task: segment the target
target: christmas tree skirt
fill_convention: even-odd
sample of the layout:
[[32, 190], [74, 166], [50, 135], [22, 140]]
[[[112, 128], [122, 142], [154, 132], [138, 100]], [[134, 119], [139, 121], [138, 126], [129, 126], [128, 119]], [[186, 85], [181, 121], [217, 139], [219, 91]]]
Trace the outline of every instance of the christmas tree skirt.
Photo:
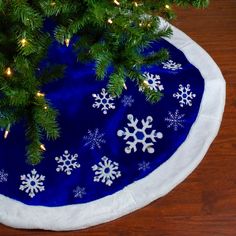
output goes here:
[[154, 90], [161, 91], [164, 95], [160, 102], [151, 104], [145, 100], [145, 96], [134, 83], [127, 81], [127, 89], [120, 98], [113, 98], [106, 91], [106, 81], [96, 81], [92, 64], [76, 64], [76, 58], [70, 47], [60, 46], [55, 43], [49, 51], [49, 61], [66, 63], [68, 67], [65, 77], [44, 88], [44, 92], [55, 108], [60, 111], [59, 121], [61, 128], [61, 138], [53, 142], [45, 142], [45, 157], [39, 165], [31, 166], [25, 162], [25, 148], [24, 127], [22, 123], [13, 127], [9, 136], [6, 140], [0, 139], [0, 222], [7, 225], [18, 228], [34, 228], [54, 230], [70, 230], [79, 229], [110, 221], [143, 207], [158, 198], [166, 194], [187, 177], [196, 167], [202, 159], [218, 131], [221, 122], [225, 100], [225, 82], [219, 69], [210, 56], [199, 46], [181, 31], [173, 27], [174, 32], [172, 37], [153, 44], [151, 50], [155, 50], [164, 47], [170, 51], [170, 59], [164, 63], [147, 68], [143, 68], [142, 72], [146, 78], [146, 84]]

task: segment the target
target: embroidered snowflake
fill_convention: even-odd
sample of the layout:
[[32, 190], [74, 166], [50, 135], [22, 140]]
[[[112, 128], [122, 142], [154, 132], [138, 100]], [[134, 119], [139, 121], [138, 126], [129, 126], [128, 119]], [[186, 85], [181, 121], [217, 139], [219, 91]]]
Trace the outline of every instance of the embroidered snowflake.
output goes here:
[[102, 161], [92, 167], [92, 169], [95, 173], [94, 182], [100, 182], [104, 183], [109, 186], [111, 186], [111, 185], [115, 179], [121, 176], [121, 172], [117, 169], [119, 169], [119, 164], [110, 160], [105, 156], [101, 158]]
[[143, 161], [143, 162], [138, 163], [138, 170], [147, 171], [149, 168], [150, 170], [150, 162]]
[[77, 163], [78, 154], [71, 155], [67, 150], [65, 150], [63, 155], [59, 157], [55, 157], [56, 162], [57, 160], [58, 165], [56, 169], [57, 172], [61, 172], [60, 171], [64, 172], [68, 175], [71, 175], [71, 172], [72, 170], [80, 167], [80, 165], [81, 164]]
[[84, 146], [90, 146], [88, 147], [92, 150], [96, 148], [101, 148], [101, 144], [106, 143], [105, 139], [102, 137], [104, 137], [104, 133], [100, 133], [99, 129], [97, 127], [93, 132], [90, 130], [88, 130], [88, 135], [84, 136], [83, 139], [85, 142]]
[[21, 178], [22, 184], [21, 184], [19, 189], [22, 191], [25, 191], [32, 199], [39, 191], [41, 192], [45, 190], [43, 183], [44, 179], [45, 181], [45, 176], [37, 174], [37, 172], [34, 168], [31, 172], [31, 174], [23, 175], [21, 175]]
[[134, 100], [132, 96], [133, 95], [129, 95], [128, 97], [128, 95], [124, 95], [123, 99], [121, 100], [121, 104], [122, 103], [124, 107], [131, 107], [134, 102]]
[[110, 109], [115, 109], [115, 106], [113, 102], [111, 101], [114, 101], [114, 98], [108, 94], [104, 88], [102, 88], [102, 90], [100, 94], [92, 94], [92, 95], [95, 99], [95, 101], [93, 105], [92, 104], [93, 108], [100, 108], [101, 106], [101, 112], [102, 110], [103, 114], [107, 114], [107, 111]]
[[83, 195], [87, 195], [86, 194], [85, 188], [78, 186], [73, 190], [74, 196], [74, 198], [82, 198], [85, 196]]
[[4, 169], [1, 169], [0, 172], [0, 183], [7, 182], [8, 178], [8, 173], [5, 172]]
[[136, 117], [135, 120], [132, 114], [128, 114], [127, 118], [131, 122], [127, 123], [130, 128], [125, 127], [124, 130], [118, 130], [117, 134], [119, 137], [124, 136], [123, 140], [127, 140], [126, 143], [128, 146], [124, 149], [127, 154], [131, 153], [132, 149], [135, 153], [137, 150], [137, 144], [139, 143], [143, 145], [142, 150], [143, 152], [147, 151], [149, 153], [154, 153], [155, 149], [154, 151], [153, 145], [157, 138], [162, 140], [163, 134], [160, 132], [155, 131], [157, 130], [152, 130], [150, 134], [146, 130], [152, 128], [152, 124], [153, 118], [150, 116], [147, 117], [145, 121], [143, 118], [141, 122], [143, 127], [139, 128], [137, 126], [139, 121]]
[[179, 110], [178, 109], [174, 112], [176, 113], [168, 112], [169, 116], [165, 118], [165, 121], [169, 123], [168, 124], [167, 128], [169, 128], [173, 127], [174, 131], [178, 131], [179, 126], [180, 127], [182, 128], [185, 126], [182, 124], [186, 122], [185, 119], [181, 119], [186, 115], [184, 114], [179, 114]]
[[166, 69], [173, 70], [173, 71], [177, 70], [181, 70], [182, 69], [182, 65], [171, 60], [169, 60], [166, 62], [161, 63], [163, 64], [163, 68]]
[[176, 97], [179, 101], [180, 99], [179, 103], [181, 107], [184, 107], [184, 105], [192, 106], [192, 99], [196, 97], [196, 94], [192, 93], [190, 87], [189, 83], [185, 88], [181, 83], [179, 86], [179, 92], [174, 93], [173, 96], [174, 97]]
[[[152, 90], [157, 91], [159, 90], [160, 91], [164, 90], [163, 84], [162, 86], [160, 79], [160, 76], [158, 75], [151, 74], [147, 72], [146, 71], [143, 75], [145, 78], [145, 80], [144, 80], [149, 88]], [[141, 86], [139, 90], [142, 91], [143, 89]]]

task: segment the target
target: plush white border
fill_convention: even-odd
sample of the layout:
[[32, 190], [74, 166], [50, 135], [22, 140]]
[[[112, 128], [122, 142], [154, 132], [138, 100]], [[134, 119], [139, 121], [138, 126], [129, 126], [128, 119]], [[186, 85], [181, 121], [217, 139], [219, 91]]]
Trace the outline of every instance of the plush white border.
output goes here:
[[225, 102], [225, 81], [218, 67], [210, 56], [196, 43], [181, 31], [173, 26], [173, 37], [167, 40], [176, 47], [182, 51], [190, 62], [199, 69], [205, 81], [205, 89], [198, 117], [191, 129], [186, 141], [182, 144], [170, 159], [163, 164], [156, 170], [146, 177], [126, 187], [122, 190], [114, 194], [86, 204], [72, 205], [61, 207], [51, 207], [29, 206], [4, 196], [0, 194], [0, 222], [7, 225], [18, 228], [34, 228], [52, 230], [71, 230], [80, 229], [110, 221], [143, 207], [155, 200], [166, 194], [185, 179], [197, 166], [203, 158], [213, 140], [217, 134], [221, 123]]

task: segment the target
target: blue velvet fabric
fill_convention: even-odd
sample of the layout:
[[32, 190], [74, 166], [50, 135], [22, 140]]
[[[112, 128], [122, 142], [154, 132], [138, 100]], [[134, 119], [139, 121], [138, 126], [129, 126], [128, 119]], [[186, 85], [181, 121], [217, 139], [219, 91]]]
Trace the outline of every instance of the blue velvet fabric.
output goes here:
[[[85, 203], [113, 194], [127, 186], [145, 177], [170, 158], [185, 140], [197, 117], [204, 89], [204, 80], [199, 72], [186, 58], [183, 53], [165, 40], [153, 44], [151, 50], [156, 50], [162, 47], [168, 48], [172, 61], [181, 64], [181, 68], [174, 69], [164, 68], [164, 64], [155, 65], [150, 68], [143, 68], [143, 73], [148, 71], [149, 75], [160, 76], [160, 81], [164, 88], [163, 92], [164, 96], [159, 103], [151, 104], [145, 100], [144, 96], [133, 82], [127, 80], [126, 84], [128, 88], [121, 97], [113, 100], [115, 108], [106, 110], [108, 114], [104, 114], [100, 107], [92, 107], [95, 102], [95, 94], [99, 95], [103, 88], [106, 88], [106, 81], [96, 81], [93, 63], [84, 65], [76, 62], [76, 57], [71, 47], [67, 47], [54, 43], [49, 52], [48, 63], [56, 62], [68, 64], [64, 78], [52, 83], [44, 88], [44, 92], [53, 105], [60, 113], [58, 120], [61, 127], [61, 138], [53, 142], [44, 142], [47, 149], [44, 155], [45, 157], [39, 165], [35, 166], [28, 165], [25, 161], [25, 142], [23, 123], [13, 127], [8, 138], [4, 140], [2, 134], [0, 140], [0, 193], [11, 198], [30, 205], [57, 206]], [[24, 175], [31, 175], [34, 168], [39, 175], [46, 177], [40, 180], [44, 187], [42, 191], [34, 192], [34, 196], [29, 196], [25, 189], [19, 189], [23, 185]], [[143, 151], [143, 146], [140, 142], [136, 145], [137, 151], [131, 150], [131, 153], [125, 153], [126, 141], [134, 141], [134, 137], [128, 137], [127, 140], [117, 134], [118, 130], [124, 130], [125, 126], [128, 130], [128, 134], [135, 135], [138, 140], [151, 143], [155, 153], [149, 153], [147, 149]], [[71, 155], [78, 154], [75, 158], [76, 165], [72, 169], [70, 174], [64, 170], [55, 171], [60, 163], [54, 158], [62, 156], [66, 149]], [[101, 178], [94, 182], [94, 177], [98, 176], [95, 165], [104, 164], [104, 156], [111, 160], [110, 166], [114, 170], [113, 179], [106, 178], [104, 183]], [[180, 107], [179, 99], [172, 94], [180, 93], [179, 88], [180, 84], [186, 88], [189, 83], [192, 93], [196, 95], [191, 98], [187, 95], [187, 100], [192, 102], [192, 106], [185, 104]], [[143, 128], [141, 120], [151, 116], [153, 120], [144, 134], [140, 130], [135, 134], [135, 129], [129, 126], [128, 113], [138, 120], [137, 127]], [[158, 131], [153, 133], [154, 142], [148, 135], [154, 130]], [[31, 179], [31, 187], [38, 184]], [[157, 132], [161, 132], [163, 137], [157, 137]], [[109, 174], [110, 169], [104, 169], [105, 174]], [[186, 99], [186, 94], [182, 92], [182, 97]], [[125, 103], [124, 98], [132, 99]], [[94, 133], [96, 137], [92, 140]], [[177, 120], [173, 121], [174, 116]]]

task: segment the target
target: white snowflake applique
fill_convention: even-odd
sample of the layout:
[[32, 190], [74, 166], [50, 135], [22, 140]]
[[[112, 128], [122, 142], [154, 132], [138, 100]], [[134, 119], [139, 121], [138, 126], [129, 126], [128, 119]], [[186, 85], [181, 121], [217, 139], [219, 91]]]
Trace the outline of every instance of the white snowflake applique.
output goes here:
[[7, 182], [8, 180], [8, 173], [6, 173], [4, 169], [1, 169], [0, 172], [0, 183]]
[[138, 170], [146, 172], [144, 171], [147, 171], [149, 168], [150, 170], [150, 162], [143, 161], [139, 163], [138, 164]]
[[[164, 86], [162, 85], [160, 80], [161, 80], [159, 75], [150, 74], [149, 72], [145, 72], [144, 74], [143, 72], [143, 76], [145, 77], [144, 83], [149, 87], [149, 89], [156, 91], [160, 91], [164, 90]], [[141, 86], [139, 90], [142, 91], [143, 89]]]
[[154, 150], [153, 146], [156, 141], [156, 139], [162, 139], [164, 135], [160, 132], [155, 131], [157, 130], [151, 130], [153, 131], [149, 132], [146, 130], [152, 128], [152, 124], [153, 118], [150, 116], [147, 117], [146, 120], [142, 119], [141, 121], [142, 125], [139, 129], [138, 124], [139, 120], [132, 115], [133, 114], [128, 114], [127, 117], [129, 121], [128, 126], [130, 129], [126, 127], [122, 130], [118, 130], [117, 135], [120, 137], [124, 136], [123, 140], [127, 140], [126, 143], [129, 146], [125, 147], [125, 151], [127, 154], [131, 153], [132, 149], [135, 153], [137, 150], [137, 144], [139, 143], [143, 145], [142, 150], [143, 152], [147, 151], [149, 153], [154, 153], [155, 150]]
[[111, 186], [111, 185], [115, 179], [121, 176], [121, 172], [119, 170], [119, 164], [110, 160], [105, 156], [101, 158], [102, 162], [101, 160], [98, 164], [92, 166], [92, 169], [95, 173], [94, 182], [100, 182], [104, 183], [109, 186]]
[[177, 63], [171, 60], [166, 61], [168, 62], [162, 62], [164, 70], [165, 69], [171, 70], [173, 71], [180, 70], [182, 69], [182, 65], [179, 63]]
[[92, 94], [92, 95], [95, 99], [95, 101], [93, 105], [91, 106], [94, 108], [98, 108], [98, 110], [101, 106], [101, 112], [102, 110], [103, 114], [107, 114], [108, 110], [111, 109], [115, 109], [115, 106], [113, 100], [114, 102], [114, 97], [112, 97], [112, 96], [108, 94], [104, 88], [102, 88], [102, 92], [101, 90], [100, 94]]
[[78, 186], [73, 190], [74, 196], [74, 198], [80, 198], [80, 199], [84, 197], [84, 195], [86, 195], [87, 194], [85, 190], [85, 188]]
[[190, 87], [189, 83], [185, 88], [181, 83], [179, 86], [179, 92], [174, 93], [173, 96], [174, 97], [178, 99], [179, 101], [180, 106], [183, 107], [184, 107], [184, 105], [192, 106], [192, 99], [196, 97], [196, 94], [192, 93]]
[[186, 121], [186, 120], [182, 118], [186, 115], [184, 114], [180, 114], [178, 109], [173, 113], [169, 111], [169, 113], [168, 111], [169, 116], [165, 118], [165, 121], [169, 123], [168, 124], [167, 128], [169, 128], [173, 127], [174, 131], [178, 131], [179, 127], [184, 128], [184, 125], [183, 125]]
[[91, 150], [94, 150], [96, 148], [100, 149], [101, 148], [101, 144], [102, 144], [106, 143], [106, 139], [105, 141], [104, 136], [105, 134], [100, 132], [98, 128], [97, 127], [94, 131], [88, 130], [88, 134], [87, 135], [83, 137], [83, 139], [85, 142], [84, 146], [88, 146]]
[[81, 164], [77, 163], [78, 154], [75, 154], [73, 155], [68, 152], [68, 150], [65, 150], [63, 155], [59, 157], [55, 157], [56, 162], [57, 160], [58, 165], [56, 169], [57, 172], [61, 172], [60, 171], [64, 172], [68, 175], [71, 175], [72, 170], [80, 167], [80, 165]]
[[134, 102], [134, 100], [132, 96], [133, 95], [129, 95], [128, 97], [128, 95], [124, 95], [124, 96], [121, 101], [121, 103], [122, 103], [124, 107], [131, 107]]
[[22, 191], [25, 191], [32, 199], [39, 191], [41, 192], [45, 190], [45, 188], [43, 184], [44, 179], [45, 181], [45, 176], [41, 175], [40, 176], [34, 168], [31, 172], [31, 174], [21, 175], [21, 178], [22, 184], [21, 184], [19, 189]]

